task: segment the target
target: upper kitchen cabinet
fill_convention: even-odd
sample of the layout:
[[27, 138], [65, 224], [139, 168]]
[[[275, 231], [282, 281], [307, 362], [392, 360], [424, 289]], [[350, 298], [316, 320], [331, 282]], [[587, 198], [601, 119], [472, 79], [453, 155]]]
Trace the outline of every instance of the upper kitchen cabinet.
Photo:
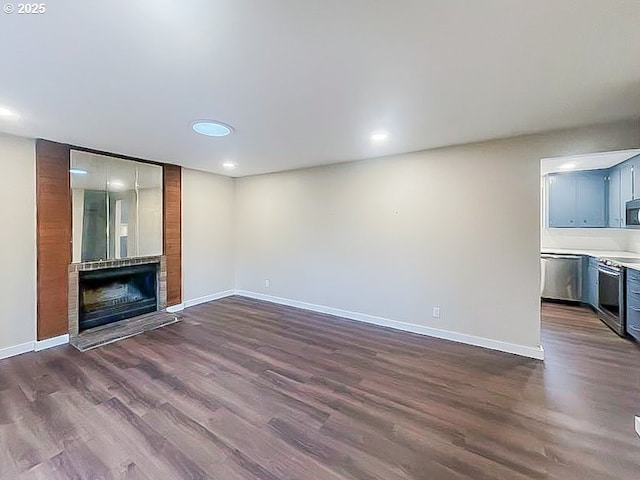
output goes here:
[[577, 180], [575, 176], [570, 174], [550, 174], [547, 182], [548, 200], [548, 222], [550, 227], [574, 227], [576, 222], [576, 204]]
[[626, 202], [633, 200], [633, 179], [634, 165], [628, 161], [621, 164], [610, 168], [607, 178], [608, 186], [608, 226], [611, 228], [620, 228], [625, 227], [625, 220]]
[[621, 207], [621, 168], [613, 168], [607, 177], [608, 185], [608, 226], [611, 228], [619, 228], [624, 225], [623, 214], [623, 210]]
[[627, 201], [640, 198], [640, 155], [636, 155], [624, 163], [627, 168], [628, 173], [631, 185], [633, 186], [631, 191], [628, 192], [628, 198], [625, 199]]
[[602, 171], [591, 171], [577, 173], [577, 193], [576, 197], [577, 205], [577, 221], [581, 227], [607, 227], [605, 210], [606, 202], [606, 181], [605, 183], [606, 172]]
[[541, 160], [541, 172], [543, 179], [543, 199], [546, 216], [546, 226], [550, 228], [625, 228], [626, 203], [640, 196], [640, 175], [636, 175], [640, 168], [640, 150], [624, 150], [626, 151], [606, 152], [568, 157], [549, 158]]
[[608, 172], [600, 170], [592, 171], [550, 174], [548, 180], [548, 222], [550, 227], [562, 227], [566, 228], [577, 227], [594, 228], [607, 226], [607, 215], [605, 209], [607, 204], [606, 193], [606, 180]]
[[633, 181], [634, 183], [634, 172], [637, 171], [635, 165], [630, 161], [628, 161], [615, 167], [620, 173], [620, 200], [619, 207], [621, 211], [622, 219], [621, 227], [624, 227], [625, 210], [626, 202], [634, 199], [633, 191], [640, 192], [636, 186], [634, 190]]

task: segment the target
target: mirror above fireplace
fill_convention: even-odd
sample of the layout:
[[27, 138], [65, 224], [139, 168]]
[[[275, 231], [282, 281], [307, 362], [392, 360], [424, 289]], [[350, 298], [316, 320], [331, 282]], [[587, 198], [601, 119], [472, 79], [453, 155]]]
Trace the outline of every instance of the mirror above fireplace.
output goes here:
[[73, 263], [80, 263], [162, 255], [163, 170], [161, 166], [80, 151], [71, 150], [70, 180], [72, 200], [72, 225]]

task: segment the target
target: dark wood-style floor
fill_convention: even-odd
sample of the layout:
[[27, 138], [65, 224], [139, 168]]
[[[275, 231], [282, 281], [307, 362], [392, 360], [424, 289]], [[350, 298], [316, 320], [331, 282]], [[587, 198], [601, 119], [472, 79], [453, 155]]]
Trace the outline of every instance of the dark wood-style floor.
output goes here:
[[609, 331], [589, 310], [561, 305], [544, 305], [543, 340], [547, 358], [545, 363], [496, 352], [235, 297], [185, 310], [182, 322], [85, 353], [68, 346], [0, 361], [0, 479], [264, 479], [268, 480], [409, 479], [640, 479], [640, 442], [633, 429], [633, 415], [640, 413], [640, 348]]

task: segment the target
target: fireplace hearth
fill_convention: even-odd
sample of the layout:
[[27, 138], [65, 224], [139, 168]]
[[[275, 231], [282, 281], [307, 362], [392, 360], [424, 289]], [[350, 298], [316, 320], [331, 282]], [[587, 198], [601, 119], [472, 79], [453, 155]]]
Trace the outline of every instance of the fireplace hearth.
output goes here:
[[84, 272], [80, 272], [79, 283], [79, 331], [156, 311], [158, 306], [157, 293], [157, 263], [119, 268], [111, 268]]

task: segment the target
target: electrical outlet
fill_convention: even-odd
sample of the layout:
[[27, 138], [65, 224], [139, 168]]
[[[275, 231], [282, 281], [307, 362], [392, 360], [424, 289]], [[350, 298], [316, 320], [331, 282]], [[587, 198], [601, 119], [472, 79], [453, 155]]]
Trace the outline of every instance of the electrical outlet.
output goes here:
[[267, 279], [265, 281], [265, 288], [270, 288], [270, 281], [271, 280]]
[[440, 308], [439, 306], [435, 306], [434, 308], [433, 306], [433, 310], [432, 314], [434, 318], [440, 318], [441, 313]]

